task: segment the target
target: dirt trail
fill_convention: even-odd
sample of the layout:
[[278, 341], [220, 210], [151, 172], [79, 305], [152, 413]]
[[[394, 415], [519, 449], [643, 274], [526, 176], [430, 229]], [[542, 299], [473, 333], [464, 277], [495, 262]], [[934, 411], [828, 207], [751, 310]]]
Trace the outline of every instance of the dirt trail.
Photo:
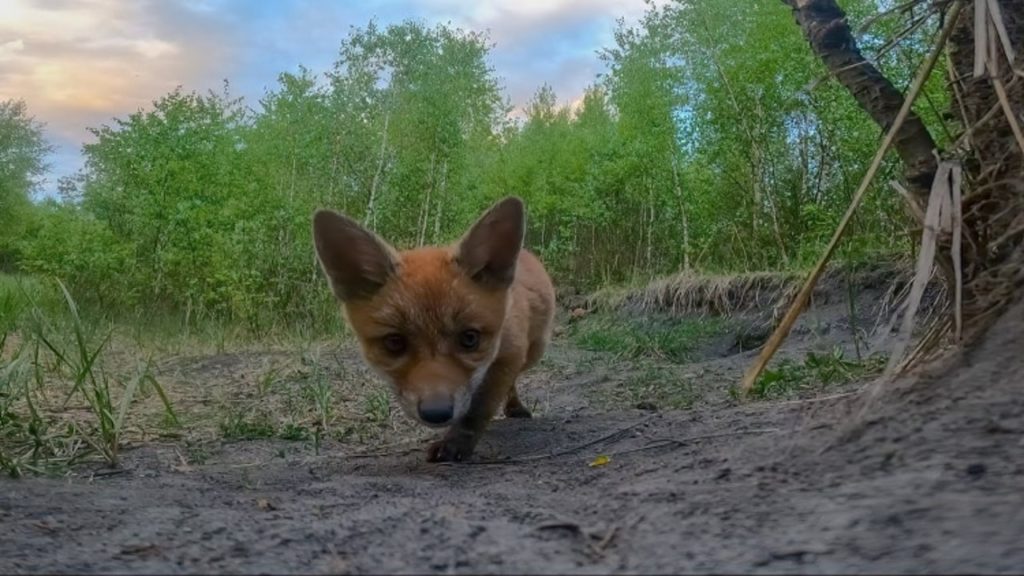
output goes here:
[[[1005, 315], [980, 346], [891, 386], [862, 419], [850, 418], [863, 407], [863, 394], [821, 400], [739, 404], [729, 401], [724, 389], [750, 354], [711, 359], [691, 367], [715, 392], [688, 410], [653, 412], [624, 407], [606, 412], [590, 399], [616, 379], [615, 369], [595, 368], [582, 353], [558, 343], [551, 360], [525, 382], [526, 394], [542, 403], [538, 419], [496, 421], [470, 465], [433, 465], [423, 462], [422, 446], [375, 456], [356, 456], [354, 447], [328, 443], [318, 455], [283, 441], [250, 441], [226, 444], [203, 465], [183, 466], [174, 446], [151, 444], [128, 452], [125, 473], [107, 476], [0, 481], [0, 572], [261, 572], [454, 573], [907, 572], [1018, 572], [1024, 563], [1024, 414], [1020, 374], [1024, 372], [1024, 304]], [[794, 337], [794, 348], [828, 339], [828, 329]], [[597, 454], [611, 455], [605, 466], [588, 466]]]

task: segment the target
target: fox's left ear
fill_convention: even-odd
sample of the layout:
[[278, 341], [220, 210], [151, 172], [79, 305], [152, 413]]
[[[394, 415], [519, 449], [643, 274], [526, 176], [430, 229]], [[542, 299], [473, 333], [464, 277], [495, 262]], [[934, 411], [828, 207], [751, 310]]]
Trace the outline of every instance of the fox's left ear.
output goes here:
[[515, 276], [516, 267], [523, 240], [525, 228], [525, 219], [523, 202], [517, 197], [508, 197], [498, 202], [483, 214], [459, 242], [455, 256], [458, 263], [468, 275], [478, 282], [490, 287], [505, 288], [511, 284]]

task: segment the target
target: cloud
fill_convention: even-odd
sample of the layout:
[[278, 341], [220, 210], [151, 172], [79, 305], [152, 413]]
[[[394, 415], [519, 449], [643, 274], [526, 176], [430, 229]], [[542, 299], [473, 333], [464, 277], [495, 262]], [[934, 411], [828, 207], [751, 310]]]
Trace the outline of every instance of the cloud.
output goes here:
[[564, 105], [576, 102], [603, 67], [594, 51], [612, 43], [616, 17], [634, 22], [646, 9], [646, 0], [372, 0], [361, 2], [334, 2], [327, 0], [276, 0], [272, 2], [236, 0], [5, 0], [0, 26], [0, 99], [25, 99], [32, 114], [44, 123], [59, 152], [53, 159], [54, 173], [51, 181], [78, 168], [74, 150], [92, 136], [84, 129], [111, 122], [111, 118], [126, 116], [181, 85], [187, 90], [218, 89], [225, 78], [231, 82], [232, 91], [254, 106], [266, 88], [274, 86], [279, 72], [294, 71], [300, 63], [319, 73], [327, 71], [337, 56], [337, 49], [351, 26], [364, 26], [373, 18], [383, 26], [411, 17], [486, 32], [495, 45], [490, 58], [512, 104], [519, 112], [543, 83], [552, 85]]
[[[550, 84], [562, 104], [571, 105], [581, 100], [586, 88], [604, 68], [596, 53], [598, 49], [613, 45], [617, 18], [623, 18], [627, 22], [636, 22], [649, 6], [646, 0], [482, 0], [472, 3], [455, 0], [424, 0], [432, 21], [447, 22], [473, 30], [486, 30], [495, 46], [491, 56], [498, 74], [503, 77], [507, 93], [514, 107], [513, 116], [522, 116], [524, 107], [542, 84]], [[657, 0], [656, 5], [666, 0]]]
[[607, 25], [607, 38], [611, 39], [611, 32], [616, 18], [621, 17], [631, 20], [643, 13], [645, 6], [644, 0], [482, 0], [471, 4], [457, 0], [425, 0], [426, 4], [439, 14], [472, 28], [490, 30], [492, 38], [499, 44], [513, 44], [534, 41], [540, 38], [557, 39], [560, 30], [585, 21], [604, 21]]
[[24, 50], [24, 41], [19, 38], [17, 39], [8, 41], [0, 44], [0, 59], [7, 57], [13, 57], [18, 53]]
[[9, 2], [5, 16], [0, 22], [0, 99], [25, 99], [34, 114], [46, 122], [50, 131], [60, 138], [81, 141], [88, 138], [85, 128], [134, 111], [178, 85], [210, 84], [217, 74], [224, 72], [232, 55], [230, 44], [221, 44], [220, 39], [231, 36], [212, 16], [189, 10], [188, 5], [154, 1], [126, 3], [114, 0], [87, 0], [82, 2], [13, 0]]

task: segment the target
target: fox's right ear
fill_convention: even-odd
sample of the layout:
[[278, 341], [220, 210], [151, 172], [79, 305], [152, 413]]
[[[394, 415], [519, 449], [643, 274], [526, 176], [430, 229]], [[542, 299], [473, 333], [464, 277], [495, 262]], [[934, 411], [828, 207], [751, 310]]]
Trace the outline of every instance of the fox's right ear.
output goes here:
[[328, 210], [318, 210], [313, 217], [313, 235], [317, 257], [335, 295], [342, 301], [372, 296], [396, 271], [398, 260], [396, 251], [375, 234], [347, 216]]

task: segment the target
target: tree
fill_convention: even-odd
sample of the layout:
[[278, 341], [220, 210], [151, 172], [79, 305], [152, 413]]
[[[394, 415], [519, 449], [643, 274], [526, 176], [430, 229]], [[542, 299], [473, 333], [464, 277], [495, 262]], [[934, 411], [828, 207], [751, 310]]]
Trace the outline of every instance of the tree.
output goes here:
[[53, 150], [44, 138], [42, 125], [29, 116], [25, 102], [21, 100], [0, 101], [0, 267], [11, 264], [14, 259], [14, 243], [22, 235], [31, 206], [31, 196], [37, 189], [46, 169], [45, 156]]
[[[366, 191], [365, 218], [371, 227], [388, 232], [399, 243], [420, 245], [438, 241], [465, 224], [476, 210], [456, 199], [472, 193], [476, 183], [465, 178], [471, 147], [486, 144], [500, 124], [503, 111], [498, 84], [486, 60], [489, 48], [484, 35], [442, 25], [431, 28], [417, 22], [409, 21], [380, 30], [374, 25], [354, 30], [342, 45], [341, 56], [331, 75], [337, 101], [354, 105], [347, 115], [354, 123], [360, 151], [352, 165], [361, 165]], [[371, 167], [368, 183], [365, 168]]]
[[110, 229], [115, 236], [131, 243], [135, 256], [134, 271], [140, 284], [139, 295], [183, 307], [194, 313], [230, 307], [233, 270], [217, 261], [230, 254], [223, 231], [233, 229], [238, 221], [230, 209], [233, 199], [243, 196], [241, 153], [245, 111], [227, 95], [186, 93], [178, 89], [154, 102], [153, 109], [132, 114], [126, 120], [116, 119], [114, 125], [93, 129], [97, 142], [85, 145], [86, 171], [81, 207]]
[[[903, 94], [878, 69], [862, 55], [846, 21], [845, 12], [832, 0], [784, 0], [792, 9], [797, 22], [815, 53], [835, 77], [849, 92], [878, 125], [885, 128], [892, 124], [903, 103]], [[906, 181], [919, 200], [925, 199], [936, 169], [936, 162], [932, 152], [936, 147], [935, 142], [925, 125], [916, 113], [911, 112], [895, 135], [894, 146], [903, 163]]]

